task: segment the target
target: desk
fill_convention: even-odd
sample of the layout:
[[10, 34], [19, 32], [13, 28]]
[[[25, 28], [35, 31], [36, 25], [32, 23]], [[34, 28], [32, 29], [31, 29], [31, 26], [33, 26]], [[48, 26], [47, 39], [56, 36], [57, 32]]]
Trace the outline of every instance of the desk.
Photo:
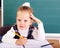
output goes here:
[[60, 48], [59, 41], [60, 40], [54, 39], [47, 39], [49, 43], [54, 43], [52, 46], [55, 48]]

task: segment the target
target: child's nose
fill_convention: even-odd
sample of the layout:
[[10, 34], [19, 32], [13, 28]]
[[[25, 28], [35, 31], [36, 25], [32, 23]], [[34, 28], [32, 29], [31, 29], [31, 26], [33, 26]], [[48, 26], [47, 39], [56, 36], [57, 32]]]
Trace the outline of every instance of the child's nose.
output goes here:
[[21, 24], [24, 24], [24, 21], [21, 21]]

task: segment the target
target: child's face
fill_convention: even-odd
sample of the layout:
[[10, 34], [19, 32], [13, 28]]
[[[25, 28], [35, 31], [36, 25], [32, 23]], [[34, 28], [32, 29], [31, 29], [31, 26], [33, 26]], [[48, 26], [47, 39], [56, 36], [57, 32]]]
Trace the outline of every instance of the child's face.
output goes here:
[[17, 14], [17, 18], [16, 19], [17, 23], [17, 27], [18, 27], [22, 30], [24, 30], [28, 28], [30, 26], [28, 25], [32, 25], [31, 24], [30, 14], [26, 11], [27, 12], [23, 11], [24, 12], [18, 11]]

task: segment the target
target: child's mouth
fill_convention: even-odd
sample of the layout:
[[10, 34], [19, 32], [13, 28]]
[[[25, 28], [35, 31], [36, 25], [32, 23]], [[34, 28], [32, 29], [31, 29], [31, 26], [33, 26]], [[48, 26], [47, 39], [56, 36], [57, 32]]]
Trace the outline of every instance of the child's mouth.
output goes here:
[[24, 26], [20, 26], [20, 28], [24, 28]]

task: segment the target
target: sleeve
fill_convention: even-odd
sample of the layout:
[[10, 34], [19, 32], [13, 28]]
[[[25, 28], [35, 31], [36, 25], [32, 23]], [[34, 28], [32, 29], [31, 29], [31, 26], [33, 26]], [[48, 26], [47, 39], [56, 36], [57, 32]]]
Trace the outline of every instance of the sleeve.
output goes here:
[[45, 33], [43, 25], [43, 23], [39, 23], [38, 25], [38, 29], [36, 28], [35, 27], [32, 34], [34, 38], [34, 39], [39, 40], [44, 40], [45, 38]]
[[15, 32], [13, 28], [13, 26], [2, 38], [2, 42], [4, 43], [15, 44], [15, 43], [17, 39], [12, 38], [15, 36], [14, 32]]
[[[41, 23], [38, 24], [38, 29], [34, 28], [36, 29], [34, 30], [32, 36], [33, 34], [34, 39], [38, 40], [39, 42], [40, 40], [40, 45], [42, 45], [40, 46], [48, 44], [50, 43], [46, 40], [45, 36], [45, 32], [42, 21]], [[48, 46], [43, 47], [43, 48], [47, 47], [45, 48], [54, 48], [50, 45]]]
[[38, 38], [41, 40], [45, 39], [45, 32], [44, 27], [42, 21], [39, 25], [38, 23]]

